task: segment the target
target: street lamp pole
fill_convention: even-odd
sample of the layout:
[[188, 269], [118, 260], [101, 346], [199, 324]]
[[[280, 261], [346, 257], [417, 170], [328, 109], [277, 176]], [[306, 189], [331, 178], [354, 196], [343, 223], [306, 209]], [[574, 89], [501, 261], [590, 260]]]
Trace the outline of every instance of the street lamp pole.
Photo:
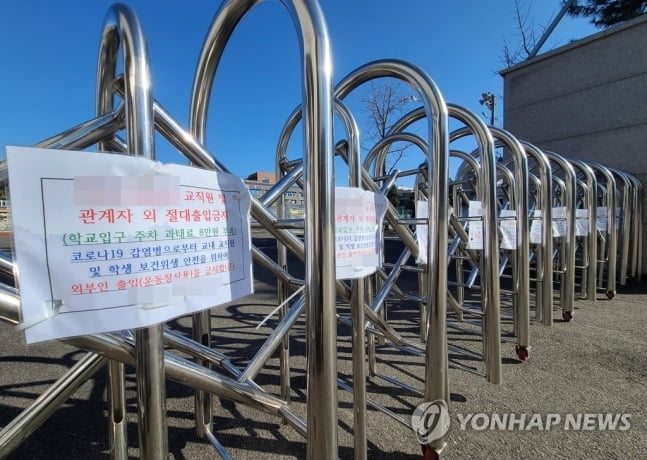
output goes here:
[[479, 102], [481, 105], [485, 105], [490, 111], [490, 125], [494, 127], [495, 119], [495, 102], [496, 98], [495, 95], [490, 92], [482, 93], [482, 97]]

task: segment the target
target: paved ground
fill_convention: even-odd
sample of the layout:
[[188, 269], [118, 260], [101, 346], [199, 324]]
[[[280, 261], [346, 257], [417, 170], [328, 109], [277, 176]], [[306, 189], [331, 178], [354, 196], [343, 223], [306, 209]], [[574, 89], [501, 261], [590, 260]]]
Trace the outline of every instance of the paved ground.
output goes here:
[[[503, 343], [503, 384], [488, 384], [481, 376], [451, 368], [451, 424], [445, 458], [646, 458], [647, 450], [647, 284], [635, 283], [619, 288], [617, 297], [609, 301], [602, 293], [596, 302], [577, 300], [574, 321], [568, 324], [557, 320], [551, 328], [536, 324], [531, 325], [532, 358], [524, 364], [516, 359], [513, 344]], [[92, 378], [11, 455], [9, 459], [108, 459], [104, 371]], [[0, 426], [5, 426], [84, 353], [58, 342], [26, 346], [22, 337], [6, 324], [0, 322]], [[218, 438], [236, 459], [282, 459], [305, 458], [305, 440], [275, 417], [223, 400], [216, 400], [214, 429]], [[214, 346], [232, 357], [233, 363], [244, 365], [271, 329], [254, 327], [270, 311], [273, 294], [269, 275], [257, 270], [256, 295], [214, 311]], [[218, 458], [213, 449], [195, 436], [192, 427], [193, 402], [192, 391], [176, 383], [167, 383], [169, 448], [176, 459]], [[412, 430], [377, 411], [368, 410], [369, 459], [420, 458], [420, 449]], [[423, 360], [385, 346], [379, 348], [378, 371], [422, 389]], [[420, 399], [415, 393], [393, 385], [378, 377], [369, 381], [370, 395], [407, 420]], [[295, 412], [305, 417], [304, 323], [301, 319], [292, 334], [292, 407]], [[479, 429], [495, 414], [513, 414], [518, 419], [526, 417], [525, 427], [534, 413], [543, 420], [558, 416], [561, 421], [550, 429], [508, 430]], [[621, 431], [594, 429], [564, 430], [565, 418], [586, 414], [625, 414]], [[352, 459], [352, 399], [349, 393], [339, 390], [339, 457]], [[414, 305], [392, 304], [392, 322], [403, 335], [416, 336], [416, 313]], [[129, 369], [128, 382], [129, 455], [138, 459], [134, 373]], [[339, 326], [339, 377], [350, 379], [350, 328]], [[256, 381], [271, 393], [279, 393], [276, 385], [277, 359], [272, 359]], [[476, 337], [451, 331], [450, 342], [478, 350]], [[477, 413], [475, 424], [461, 429], [460, 420]], [[174, 321], [173, 328], [186, 331], [186, 320]], [[461, 359], [463, 363], [482, 370], [482, 363]]]

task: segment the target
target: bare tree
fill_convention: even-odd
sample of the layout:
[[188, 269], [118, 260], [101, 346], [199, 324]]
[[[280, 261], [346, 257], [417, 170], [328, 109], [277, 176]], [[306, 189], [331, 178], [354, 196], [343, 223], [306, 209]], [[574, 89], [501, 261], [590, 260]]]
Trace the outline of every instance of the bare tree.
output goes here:
[[[366, 137], [371, 147], [385, 137], [395, 121], [402, 115], [411, 103], [418, 100], [410, 94], [405, 94], [399, 81], [391, 78], [384, 78], [378, 82], [372, 81], [364, 94], [358, 97], [358, 102], [362, 104], [363, 112], [366, 116]], [[408, 143], [404, 144], [400, 143], [395, 147], [390, 147], [387, 159], [387, 172], [391, 172], [404, 156], [406, 150], [412, 145]]]
[[516, 32], [515, 39], [512, 41], [504, 37], [500, 50], [500, 58], [506, 68], [510, 67], [528, 58], [533, 52], [546, 27], [537, 28], [535, 24], [531, 23], [529, 19], [530, 15], [530, 4], [528, 3], [524, 6], [520, 0], [515, 0], [513, 13], [516, 24]]
[[524, 7], [521, 0], [515, 0], [513, 13], [516, 21], [517, 36], [512, 43], [504, 37], [501, 48], [501, 60], [507, 68], [512, 66], [528, 58], [534, 57], [566, 13], [574, 17], [589, 17], [591, 23], [602, 28], [628, 20], [647, 13], [647, 0], [561, 0], [561, 10], [555, 17], [550, 24], [537, 29], [529, 20], [531, 2], [526, 2]]

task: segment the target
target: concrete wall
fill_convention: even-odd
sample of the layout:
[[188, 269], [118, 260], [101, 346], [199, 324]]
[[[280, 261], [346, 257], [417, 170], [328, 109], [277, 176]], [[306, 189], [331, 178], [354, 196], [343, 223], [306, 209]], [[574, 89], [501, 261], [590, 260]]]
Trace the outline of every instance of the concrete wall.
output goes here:
[[[504, 127], [519, 138], [530, 142], [545, 150], [553, 151], [567, 157], [593, 161], [629, 172], [647, 185], [647, 14], [633, 20], [541, 55], [504, 71]], [[647, 263], [643, 263], [644, 271]]]

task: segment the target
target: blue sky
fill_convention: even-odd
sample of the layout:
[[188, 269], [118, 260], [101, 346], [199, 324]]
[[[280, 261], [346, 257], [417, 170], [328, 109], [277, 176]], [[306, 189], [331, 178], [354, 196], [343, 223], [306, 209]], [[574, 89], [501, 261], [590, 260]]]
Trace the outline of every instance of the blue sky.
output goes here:
[[[485, 110], [478, 101], [485, 90], [502, 96], [502, 79], [496, 72], [502, 68], [501, 46], [504, 39], [515, 42], [514, 0], [347, 0], [320, 0], [332, 42], [335, 83], [356, 68], [376, 59], [393, 58], [403, 59], [423, 68], [434, 79], [447, 101], [461, 105], [480, 114]], [[0, 19], [0, 143], [4, 157], [4, 145], [32, 145], [94, 116], [96, 67], [100, 33], [106, 11], [113, 2], [101, 0], [6, 0]], [[299, 49], [294, 28], [286, 11], [277, 0], [262, 3], [244, 18], [230, 41], [218, 71], [210, 105], [206, 147], [233, 172], [243, 177], [256, 170], [273, 171], [276, 142], [286, 118], [300, 101]], [[183, 125], [187, 125], [191, 89], [197, 60], [206, 33], [219, 5], [218, 1], [137, 0], [126, 2], [138, 15], [147, 38], [152, 69], [154, 97]], [[566, 17], [543, 48], [547, 50], [598, 31], [585, 20]], [[560, 0], [522, 0], [523, 8], [529, 8], [529, 20], [539, 28], [549, 23], [560, 8]], [[185, 160], [165, 142], [157, 142], [157, 157], [160, 161], [181, 163]], [[301, 144], [290, 148], [300, 152]]]

